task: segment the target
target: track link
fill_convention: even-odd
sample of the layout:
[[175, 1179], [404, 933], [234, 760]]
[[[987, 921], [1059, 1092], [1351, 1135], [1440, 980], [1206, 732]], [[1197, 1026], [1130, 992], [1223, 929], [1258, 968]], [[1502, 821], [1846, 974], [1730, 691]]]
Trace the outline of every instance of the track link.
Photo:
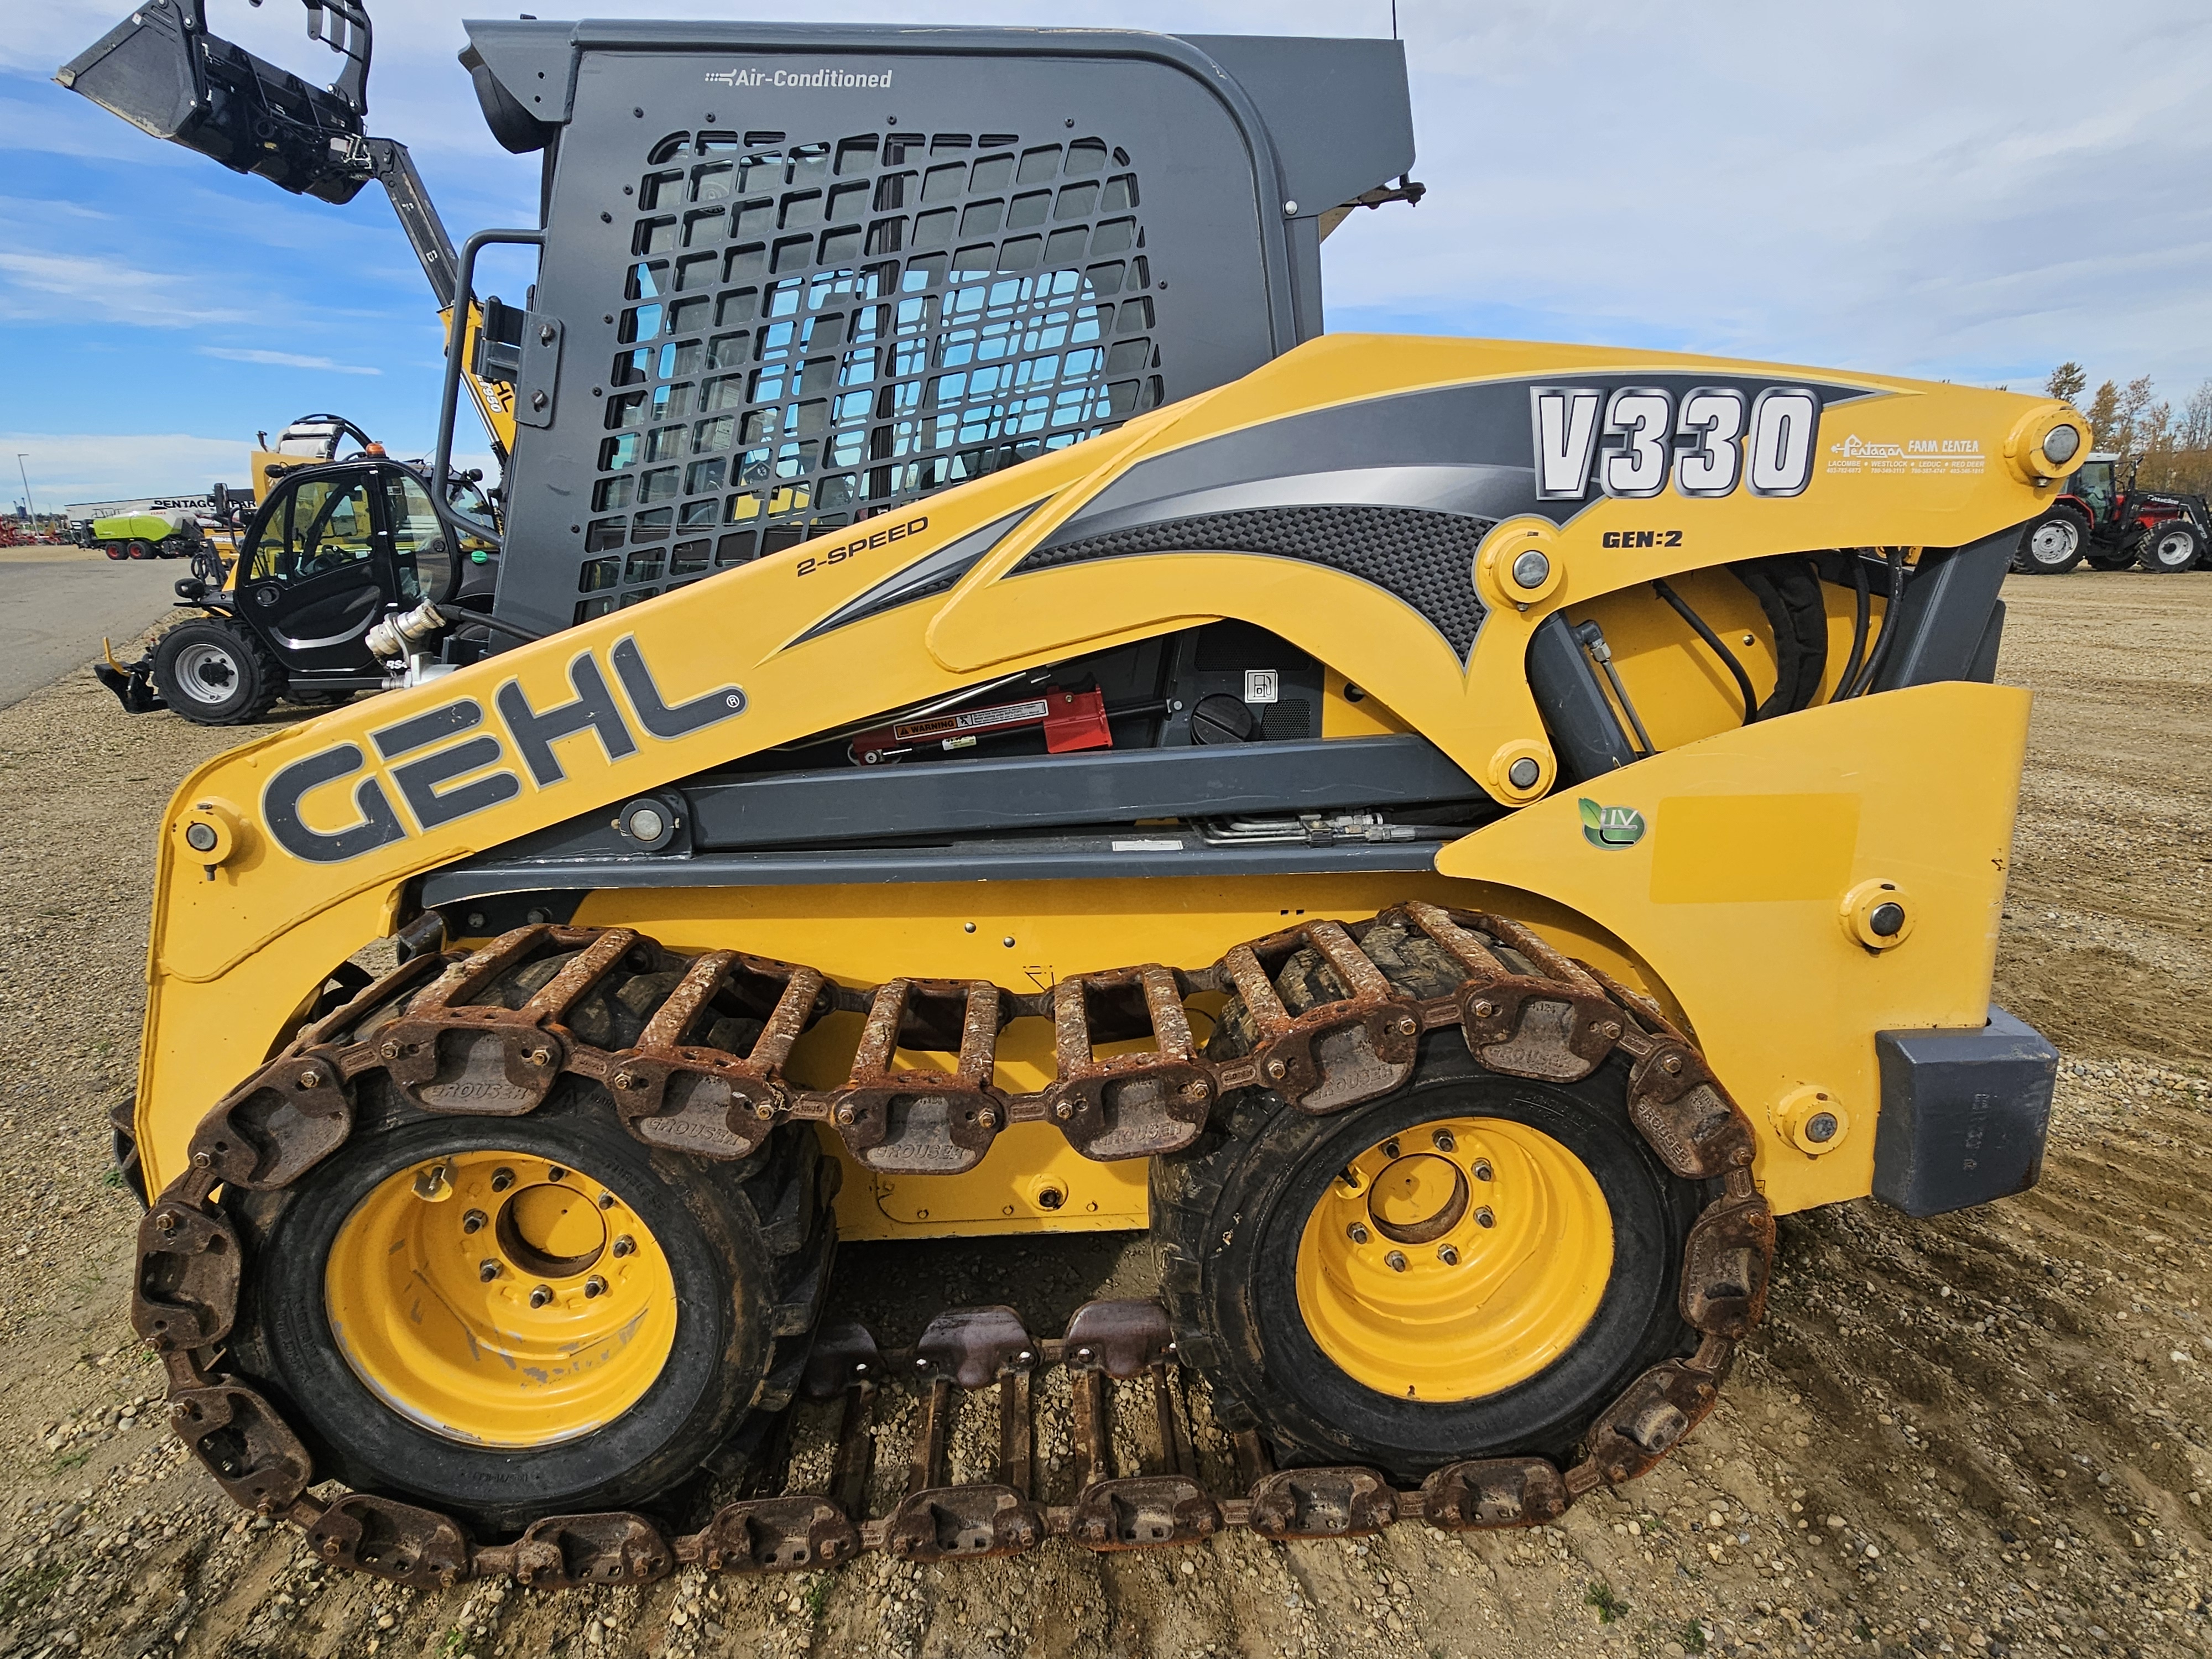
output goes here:
[[[1585, 1492], [1647, 1472], [1711, 1410], [1737, 1343], [1762, 1316], [1776, 1228], [1753, 1179], [1753, 1134], [1696, 1048], [1654, 1003], [1568, 957], [1516, 921], [1410, 902], [1353, 925], [1321, 920], [1238, 945], [1196, 972], [1150, 964], [1072, 977], [1036, 995], [981, 982], [903, 979], [853, 991], [814, 969], [721, 950], [676, 959], [634, 930], [524, 927], [477, 950], [410, 959], [319, 1019], [209, 1112], [191, 1139], [188, 1166], [153, 1203], [140, 1231], [131, 1321], [165, 1366], [173, 1426], [235, 1502], [302, 1527], [323, 1559], [417, 1586], [501, 1576], [542, 1586], [649, 1582], [685, 1563], [748, 1574], [830, 1566], [868, 1548], [918, 1561], [1008, 1553], [1057, 1536], [1102, 1551], [1188, 1542], [1237, 1525], [1273, 1539], [1352, 1536], [1415, 1517], [1448, 1530], [1545, 1523]], [[974, 1166], [1007, 1122], [1049, 1121], [1084, 1155], [1103, 1160], [1173, 1153], [1191, 1144], [1226, 1091], [1264, 1088], [1306, 1113], [1334, 1113], [1392, 1092], [1410, 1078], [1422, 1033], [1450, 1025], [1492, 1071], [1557, 1082], [1578, 1080], [1617, 1052], [1628, 1057], [1630, 1120], [1674, 1174], [1720, 1186], [1688, 1237], [1680, 1311], [1701, 1340], [1693, 1354], [1652, 1366], [1592, 1423], [1577, 1463], [1510, 1456], [1449, 1464], [1409, 1490], [1362, 1466], [1275, 1470], [1256, 1431], [1235, 1436], [1240, 1492], [1222, 1496], [1200, 1485], [1168, 1316], [1155, 1303], [1091, 1303], [1057, 1340], [1037, 1340], [1003, 1306], [942, 1313], [911, 1351], [884, 1351], [858, 1325], [819, 1330], [799, 1394], [842, 1408], [828, 1490], [740, 1498], [680, 1537], [631, 1512], [539, 1517], [510, 1543], [477, 1544], [454, 1519], [389, 1497], [324, 1488], [303, 1440], [251, 1382], [224, 1368], [246, 1263], [220, 1190], [283, 1188], [343, 1148], [353, 1130], [356, 1088], [375, 1073], [426, 1112], [510, 1117], [535, 1109], [564, 1072], [604, 1085], [625, 1128], [645, 1143], [703, 1158], [743, 1158], [785, 1123], [828, 1124], [859, 1162], [884, 1173], [951, 1173]], [[926, 1389], [903, 1496], [887, 1515], [866, 1514], [877, 1393], [895, 1375]], [[1072, 1373], [1078, 1479], [1072, 1504], [1039, 1502], [1033, 1392], [1038, 1373], [1056, 1365]], [[1001, 1445], [991, 1480], [948, 1484], [945, 1452], [955, 1389], [996, 1389]], [[843, 1084], [803, 1089], [783, 1073], [797, 1037], [833, 1007], [864, 1014], [863, 1036]], [[1054, 1022], [1056, 1076], [1039, 1091], [1009, 1093], [992, 1083], [999, 1032], [1024, 1015]], [[1109, 1429], [1115, 1385], [1143, 1383], [1152, 1392], [1151, 1439], [1138, 1472], [1117, 1473]], [[578, 1035], [606, 1018], [605, 986], [663, 979], [635, 1042], [608, 1049]], [[1217, 1060], [1198, 1052], [1183, 1002], [1206, 990], [1240, 1000], [1239, 1054]], [[1275, 983], [1292, 960], [1328, 994], [1293, 1015]], [[899, 1048], [956, 1055], [951, 1073], [895, 1066]], [[1151, 1051], [1104, 1058], [1098, 1047], [1149, 1036]], [[499, 991], [536, 964], [519, 1006]], [[1409, 940], [1430, 971], [1406, 972]]]

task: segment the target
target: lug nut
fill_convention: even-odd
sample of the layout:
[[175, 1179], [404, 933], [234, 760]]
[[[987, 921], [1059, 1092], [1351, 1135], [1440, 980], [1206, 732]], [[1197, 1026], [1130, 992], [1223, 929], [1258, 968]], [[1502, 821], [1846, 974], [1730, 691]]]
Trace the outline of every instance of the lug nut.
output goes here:
[[1670, 1075], [1679, 1075], [1683, 1068], [1683, 1059], [1679, 1054], [1670, 1053], [1663, 1057], [1661, 1062], [1661, 1069]]
[[1478, 1000], [1472, 1006], [1472, 1012], [1478, 1019], [1487, 1019], [1492, 1017], [1497, 1011], [1493, 1004], [1486, 1000]]
[[1438, 1129], [1432, 1133], [1432, 1144], [1438, 1152], [1449, 1152], [1455, 1149], [1455, 1139], [1449, 1130]]
[[1492, 1228], [1496, 1223], [1493, 1212], [1489, 1206], [1485, 1206], [1478, 1208], [1475, 1212], [1475, 1218], [1479, 1225], [1486, 1229]]
[[1392, 1249], [1385, 1257], [1386, 1264], [1395, 1272], [1403, 1273], [1408, 1266], [1407, 1259], [1402, 1252]]
[[1400, 1143], [1395, 1137], [1383, 1143], [1382, 1150], [1385, 1157], [1389, 1159], [1395, 1160], [1401, 1156], [1401, 1147]]
[[[842, 1104], [836, 1109], [836, 1121], [841, 1127], [850, 1127], [855, 1121], [856, 1113], [854, 1107], [848, 1104]], [[1066, 1115], [1064, 1107], [1061, 1115]]]
[[602, 1210], [611, 1210], [615, 1205], [617, 1201], [612, 1193], [602, 1192], [598, 1200], [598, 1206]]
[[568, 1172], [562, 1166], [549, 1166], [547, 1179], [550, 1182], [557, 1183], [565, 1180]]
[[1416, 1035], [1419, 1028], [1417, 1020], [1410, 1016], [1401, 1018], [1397, 1024], [1397, 1029], [1400, 1035], [1410, 1037]]
[[503, 1192], [514, 1184], [515, 1178], [513, 1170], [503, 1166], [495, 1170], [490, 1178], [490, 1187], [494, 1192]]
[[612, 1243], [611, 1252], [617, 1258], [625, 1257], [634, 1253], [635, 1248], [633, 1239], [627, 1234], [617, 1237]]
[[592, 1275], [586, 1280], [584, 1286], [584, 1294], [588, 1298], [595, 1298], [606, 1291], [607, 1288], [606, 1281], [599, 1275]]
[[1279, 1059], [1274, 1059], [1268, 1061], [1266, 1067], [1267, 1074], [1271, 1080], [1280, 1082], [1286, 1077], [1288, 1068], [1285, 1061]]
[[1348, 1237], [1353, 1243], [1364, 1246], [1370, 1240], [1370, 1235], [1369, 1230], [1364, 1224], [1354, 1222], [1347, 1230]]
[[499, 1265], [495, 1260], [486, 1259], [480, 1261], [477, 1271], [480, 1281], [489, 1283], [498, 1278], [501, 1271]]
[[532, 1309], [542, 1309], [552, 1301], [554, 1294], [549, 1286], [542, 1284], [534, 1287], [530, 1293], [529, 1303]]
[[975, 1121], [979, 1127], [987, 1130], [995, 1128], [997, 1122], [996, 1112], [988, 1107], [979, 1110], [975, 1115]]
[[1478, 1159], [1473, 1168], [1473, 1174], [1477, 1181], [1488, 1182], [1493, 1180], [1493, 1171], [1491, 1164], [1487, 1159]]
[[473, 1234], [487, 1224], [488, 1218], [481, 1210], [471, 1209], [463, 1217], [461, 1224], [464, 1234]]
[[1447, 1243], [1439, 1247], [1437, 1254], [1439, 1261], [1448, 1267], [1457, 1266], [1461, 1258], [1455, 1246]]
[[317, 1068], [311, 1066], [302, 1070], [298, 1076], [298, 1086], [304, 1090], [313, 1090], [322, 1086], [324, 1080], [322, 1073]]

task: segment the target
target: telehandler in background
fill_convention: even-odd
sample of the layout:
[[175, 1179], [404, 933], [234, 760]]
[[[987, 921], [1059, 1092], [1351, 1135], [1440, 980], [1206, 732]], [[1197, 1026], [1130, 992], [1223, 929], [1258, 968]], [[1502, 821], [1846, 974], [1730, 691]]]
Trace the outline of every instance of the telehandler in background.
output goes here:
[[[493, 642], [465, 650], [432, 608], [407, 611], [422, 683], [254, 738], [194, 772], [163, 822], [133, 1146], [147, 1195], [132, 1318], [164, 1365], [178, 1433], [241, 1504], [306, 1528], [319, 1559], [421, 1586], [505, 1574], [542, 1586], [832, 1566], [869, 1547], [926, 1561], [1071, 1540], [1096, 1550], [1191, 1541], [1240, 1525], [1272, 1539], [1538, 1523], [1654, 1466], [1705, 1418], [1765, 1300], [1778, 1214], [1873, 1194], [1921, 1216], [2017, 1193], [2039, 1171], [2056, 1054], [1989, 1000], [2029, 697], [1994, 683], [2008, 561], [2087, 443], [2064, 404], [1866, 374], [1591, 346], [1323, 334], [1318, 246], [1354, 208], [1415, 194], [1405, 62], [1395, 41], [528, 19], [471, 22], [464, 62], [499, 141], [542, 162], [541, 222], [468, 239], [452, 292], [465, 320], [477, 248], [538, 250], [526, 306], [495, 308], [517, 421], [501, 526], [439, 520], [501, 543]], [[206, 33], [194, 6], [153, 0], [61, 76], [149, 130], [334, 200], [358, 186], [368, 19], [336, 6], [349, 96], [289, 78]], [[1091, 1302], [1049, 1336], [1001, 1306], [944, 1311], [899, 1347], [822, 1314], [838, 1247], [1149, 1228], [1162, 1299]], [[996, 1455], [956, 1462], [949, 1431], [963, 1390], [995, 1397]], [[431, 477], [447, 466], [465, 352], [455, 344]], [[1123, 1387], [1150, 1442], [1124, 1458], [1111, 1431]], [[873, 1456], [890, 1423], [915, 1425], [903, 1456]]]

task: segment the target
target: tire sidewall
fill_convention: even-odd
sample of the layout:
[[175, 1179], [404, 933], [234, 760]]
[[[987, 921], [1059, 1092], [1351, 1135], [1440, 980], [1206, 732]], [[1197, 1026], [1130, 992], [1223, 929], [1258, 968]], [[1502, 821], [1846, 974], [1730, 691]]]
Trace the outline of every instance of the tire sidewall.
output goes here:
[[[1317, 1120], [1285, 1108], [1255, 1138], [1217, 1205], [1204, 1285], [1237, 1393], [1265, 1405], [1261, 1417], [1313, 1461], [1378, 1463], [1395, 1479], [1412, 1480], [1458, 1459], [1534, 1452], [1565, 1462], [1590, 1419], [1649, 1366], [1693, 1349], [1696, 1337], [1679, 1313], [1680, 1276], [1685, 1241], [1707, 1194], [1667, 1169], [1626, 1118], [1625, 1062], [1612, 1060], [1583, 1082], [1565, 1086], [1497, 1075], [1480, 1067], [1450, 1033], [1428, 1039], [1422, 1065], [1409, 1087], [1364, 1107]], [[1296, 1297], [1296, 1263], [1307, 1219], [1336, 1172], [1379, 1139], [1444, 1117], [1504, 1118], [1543, 1132], [1576, 1156], [1595, 1179], [1613, 1219], [1613, 1267], [1595, 1315], [1571, 1348], [1540, 1372], [1498, 1393], [1462, 1402], [1419, 1402], [1386, 1395], [1352, 1378], [1325, 1355], [1309, 1331]]]
[[[2176, 574], [2195, 568], [2201, 561], [2204, 550], [2201, 539], [2192, 526], [2181, 520], [2156, 526], [2145, 534], [2138, 558], [2144, 568], [2155, 574]], [[2179, 538], [2190, 552], [2186, 559], [2168, 562], [2157, 558], [2158, 549], [2170, 538]]]
[[[514, 1527], [543, 1514], [634, 1505], [669, 1486], [717, 1446], [741, 1413], [769, 1358], [774, 1284], [759, 1229], [731, 1165], [697, 1162], [643, 1146], [617, 1127], [611, 1107], [587, 1086], [567, 1083], [541, 1108], [520, 1118], [433, 1116], [397, 1103], [373, 1124], [358, 1125], [342, 1157], [328, 1159], [283, 1194], [258, 1195], [266, 1212], [252, 1218], [247, 1306], [254, 1324], [243, 1356], [281, 1399], [316, 1454], [318, 1477], [334, 1474], [361, 1488], [395, 1492], [496, 1528]], [[395, 1173], [442, 1153], [496, 1148], [563, 1164], [618, 1192], [656, 1238], [674, 1278], [678, 1319], [668, 1361], [639, 1401], [609, 1425], [571, 1440], [524, 1449], [478, 1447], [441, 1436], [395, 1411], [362, 1382], [336, 1345], [326, 1310], [325, 1273], [341, 1224], [371, 1189]]]
[[[2027, 574], [2063, 574], [2075, 568], [2081, 560], [2087, 544], [2087, 532], [2073, 513], [2061, 507], [2033, 524], [2022, 536], [2016, 560], [2017, 567]], [[2062, 526], [2071, 532], [2071, 546], [2061, 558], [2047, 561], [2038, 558], [2034, 551], [2036, 538], [2046, 529]]]
[[[185, 621], [161, 637], [155, 649], [153, 674], [156, 687], [169, 707], [187, 718], [207, 722], [221, 722], [245, 716], [264, 697], [265, 667], [259, 654], [237, 629], [215, 619], [203, 617]], [[196, 641], [218, 646], [227, 653], [237, 670], [237, 682], [229, 696], [215, 702], [194, 696], [179, 685], [177, 662], [185, 649]]]

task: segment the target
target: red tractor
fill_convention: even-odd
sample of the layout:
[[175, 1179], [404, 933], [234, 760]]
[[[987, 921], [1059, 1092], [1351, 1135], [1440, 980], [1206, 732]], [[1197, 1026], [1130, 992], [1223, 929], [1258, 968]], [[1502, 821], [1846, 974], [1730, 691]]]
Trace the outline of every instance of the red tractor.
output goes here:
[[2062, 574], [2085, 561], [2098, 569], [2121, 569], [2135, 563], [2153, 573], [2174, 573], [2200, 568], [2212, 543], [2212, 518], [2204, 495], [2139, 491], [2132, 469], [2124, 490], [2117, 485], [2118, 455], [2102, 453], [2091, 454], [2068, 482], [2065, 494], [2023, 531], [2013, 568], [2027, 574]]

